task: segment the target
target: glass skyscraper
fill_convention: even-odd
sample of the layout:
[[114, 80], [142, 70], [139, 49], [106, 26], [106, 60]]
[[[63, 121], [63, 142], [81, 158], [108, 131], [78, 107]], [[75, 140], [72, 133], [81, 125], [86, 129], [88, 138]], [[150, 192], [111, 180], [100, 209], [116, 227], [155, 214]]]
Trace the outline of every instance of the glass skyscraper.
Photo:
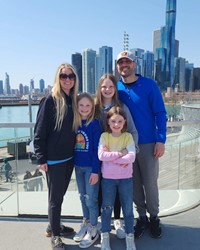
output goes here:
[[11, 94], [10, 81], [9, 76], [6, 71], [5, 76], [5, 83], [4, 90], [5, 94], [10, 95]]
[[176, 0], [167, 0], [166, 13], [166, 38], [165, 36], [166, 42], [166, 70], [167, 82], [169, 82], [169, 86], [171, 86], [173, 85], [174, 75], [174, 65], [175, 47], [175, 31], [176, 13]]
[[87, 49], [83, 50], [82, 60], [82, 64], [83, 80], [83, 92], [89, 92], [92, 94], [96, 93], [95, 92], [95, 65], [96, 51], [95, 51], [91, 49]]
[[102, 75], [108, 73], [112, 73], [113, 52], [112, 47], [105, 46], [101, 46], [103, 47], [99, 48], [99, 53], [96, 57], [95, 78], [95, 84], [97, 88], [98, 82], [99, 80]]
[[82, 92], [82, 57], [81, 53], [76, 52], [75, 54], [72, 54], [71, 58], [72, 64], [75, 68], [77, 72], [79, 80], [79, 92]]
[[45, 87], [45, 83], [44, 79], [40, 79], [39, 84], [40, 89], [40, 93], [44, 93]]
[[[175, 34], [176, 12], [176, 0], [167, 0], [166, 7], [166, 23], [164, 27], [161, 27], [160, 32], [154, 32], [154, 38], [155, 68], [155, 79], [162, 90], [172, 86], [173, 86], [174, 82], [174, 63], [175, 55], [177, 58], [178, 54], [178, 43], [175, 39]], [[160, 44], [159, 48], [158, 46], [158, 41]], [[160, 38], [157, 37], [160, 36]]]

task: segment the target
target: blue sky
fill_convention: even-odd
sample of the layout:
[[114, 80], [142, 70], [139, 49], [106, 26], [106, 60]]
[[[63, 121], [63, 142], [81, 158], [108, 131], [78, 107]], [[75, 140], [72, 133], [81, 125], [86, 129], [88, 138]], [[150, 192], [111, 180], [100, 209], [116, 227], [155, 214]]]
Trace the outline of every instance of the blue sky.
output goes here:
[[[29, 85], [30, 79], [34, 77], [35, 87], [38, 87], [38, 82], [42, 77], [45, 81], [45, 85], [52, 85], [57, 67], [60, 63], [67, 62], [71, 63], [71, 54], [77, 52], [82, 52], [86, 48], [90, 48], [98, 52], [99, 47], [106, 45], [113, 47], [113, 58], [123, 49], [123, 35], [125, 30], [129, 35], [129, 48], [139, 48], [151, 51], [153, 50], [153, 31], [165, 25], [165, 20], [166, 0], [128, 0], [124, 1], [110, 0], [70, 0], [72, 1], [63, 0], [0, 0], [0, 30], [1, 34], [0, 39], [0, 80], [5, 80], [5, 71], [10, 75], [11, 88], [18, 88], [19, 83]], [[200, 67], [200, 35], [199, 31], [200, 23], [200, 0], [177, 0], [176, 33], [176, 39], [180, 41], [179, 50], [179, 56], [185, 58], [196, 67]]]

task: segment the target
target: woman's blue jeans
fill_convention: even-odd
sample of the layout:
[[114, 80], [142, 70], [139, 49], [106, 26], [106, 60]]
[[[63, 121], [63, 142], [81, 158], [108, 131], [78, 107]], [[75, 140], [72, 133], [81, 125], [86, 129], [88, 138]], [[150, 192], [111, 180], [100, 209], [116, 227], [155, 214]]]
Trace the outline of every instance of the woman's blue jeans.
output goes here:
[[108, 179], [102, 178], [101, 184], [102, 186], [102, 194], [103, 198], [102, 207], [102, 212], [101, 216], [102, 220], [102, 227], [101, 229], [103, 233], [106, 232], [110, 232], [111, 230], [111, 222], [112, 210], [113, 210], [116, 193], [117, 189], [118, 190], [124, 218], [125, 227], [125, 231], [127, 234], [132, 233], [133, 233], [134, 220], [133, 209], [133, 180], [132, 178], [124, 179]]
[[80, 195], [80, 199], [82, 207], [83, 214], [83, 218], [89, 221], [92, 226], [96, 226], [97, 225], [98, 213], [98, 196], [99, 186], [99, 182], [96, 183], [98, 184], [93, 185], [89, 184], [89, 181], [92, 169], [91, 167], [81, 167], [75, 166], [75, 170], [76, 178], [78, 189]]

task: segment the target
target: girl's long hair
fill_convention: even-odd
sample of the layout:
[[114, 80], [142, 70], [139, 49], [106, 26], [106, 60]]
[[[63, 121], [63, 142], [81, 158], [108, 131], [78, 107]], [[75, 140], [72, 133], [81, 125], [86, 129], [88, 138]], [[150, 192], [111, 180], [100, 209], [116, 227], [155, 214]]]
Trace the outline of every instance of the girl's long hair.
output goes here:
[[58, 67], [55, 78], [54, 85], [52, 89], [52, 96], [54, 100], [56, 109], [56, 117], [55, 130], [59, 130], [61, 129], [64, 117], [68, 110], [67, 104], [66, 104], [64, 91], [62, 89], [60, 84], [60, 80], [59, 76], [63, 68], [68, 68], [72, 70], [72, 71], [76, 76], [75, 80], [74, 81], [74, 86], [70, 89], [70, 93], [69, 94], [72, 100], [72, 106], [73, 110], [76, 110], [76, 97], [78, 93], [78, 76], [75, 69], [74, 68], [71, 64], [65, 63], [63, 64], [62, 64]]
[[78, 111], [78, 103], [81, 99], [86, 98], [90, 101], [92, 105], [92, 109], [91, 112], [88, 117], [86, 122], [86, 126], [87, 126], [91, 123], [90, 122], [94, 120], [95, 107], [94, 103], [94, 99], [92, 95], [88, 93], [84, 92], [80, 94], [79, 94], [76, 99], [76, 107], [77, 107], [75, 112], [74, 127], [75, 131], [77, 131], [79, 127], [80, 127], [82, 123], [82, 119], [81, 116]]
[[117, 81], [114, 75], [110, 74], [104, 74], [99, 80], [98, 89], [97, 87], [95, 102], [95, 117], [99, 118], [102, 112], [103, 106], [103, 98], [101, 92], [102, 85], [105, 79], [110, 79], [113, 83], [115, 90], [115, 92], [113, 98], [113, 102], [115, 105], [120, 107], [121, 105], [120, 101], [118, 97], [117, 82]]

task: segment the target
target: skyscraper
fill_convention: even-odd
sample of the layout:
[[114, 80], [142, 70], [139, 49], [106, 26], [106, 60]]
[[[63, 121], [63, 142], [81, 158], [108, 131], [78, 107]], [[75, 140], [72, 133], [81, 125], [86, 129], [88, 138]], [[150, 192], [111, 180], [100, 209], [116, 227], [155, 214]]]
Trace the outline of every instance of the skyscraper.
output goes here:
[[154, 79], [154, 54], [152, 52], [146, 51], [144, 54], [144, 76], [149, 78]]
[[82, 57], [81, 53], [76, 52], [74, 55], [73, 53], [71, 58], [72, 64], [75, 68], [77, 72], [79, 80], [79, 92], [82, 92], [83, 88], [82, 87]]
[[166, 66], [167, 82], [169, 82], [169, 86], [171, 86], [173, 85], [174, 73], [174, 66], [175, 48], [175, 32], [176, 14], [176, 0], [167, 0], [166, 15], [166, 38], [165, 36], [166, 44]]
[[9, 76], [6, 71], [5, 75], [5, 79], [4, 92], [5, 94], [10, 95], [11, 94], [10, 81]]
[[185, 78], [185, 63], [186, 63], [184, 58], [178, 57], [180, 58], [175, 58], [175, 68], [174, 77], [174, 81], [176, 84], [176, 86], [178, 86], [180, 91], [186, 91]]
[[83, 92], [88, 92], [92, 94], [94, 94], [96, 90], [95, 87], [95, 65], [96, 51], [95, 51], [91, 49], [84, 49], [83, 52], [82, 61], [83, 79]]
[[40, 93], [44, 93], [45, 85], [45, 81], [42, 79], [40, 79], [39, 84], [40, 89]]
[[3, 95], [3, 82], [4, 81], [0, 80], [0, 95]]
[[34, 89], [34, 80], [32, 78], [30, 81], [30, 93], [32, 93]]
[[112, 47], [105, 46], [101, 46], [103, 47], [99, 48], [99, 53], [96, 57], [95, 70], [95, 89], [97, 88], [100, 77], [104, 74], [108, 73], [112, 73], [113, 52], [113, 51]]
[[23, 84], [21, 82], [19, 85], [19, 94], [22, 95], [23, 95]]
[[166, 5], [166, 24], [158, 31], [154, 31], [154, 36], [153, 47], [155, 59], [155, 79], [162, 90], [172, 86], [173, 86], [174, 82], [174, 63], [175, 55], [177, 58], [178, 54], [178, 41], [175, 40], [175, 34], [176, 12], [176, 0], [167, 0]]

